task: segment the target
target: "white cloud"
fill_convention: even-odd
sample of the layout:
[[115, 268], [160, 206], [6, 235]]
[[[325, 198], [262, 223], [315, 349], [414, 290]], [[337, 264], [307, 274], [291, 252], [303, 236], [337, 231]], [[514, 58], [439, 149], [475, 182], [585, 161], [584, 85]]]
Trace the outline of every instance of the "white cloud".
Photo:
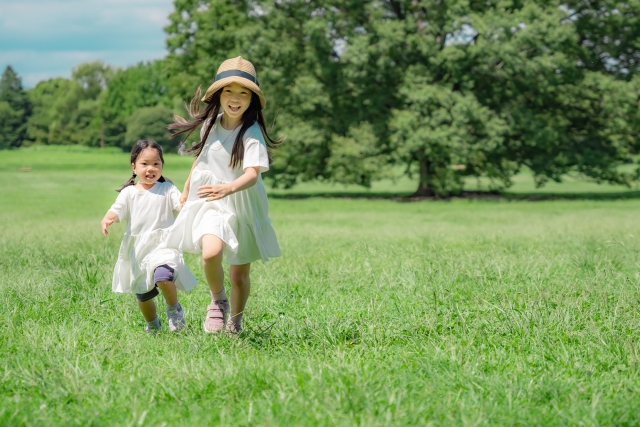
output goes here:
[[42, 79], [59, 76], [69, 76], [73, 66], [80, 62], [99, 59], [117, 66], [125, 66], [148, 60], [161, 58], [166, 54], [164, 41], [166, 36], [162, 28], [168, 24], [168, 16], [174, 8], [171, 0], [0, 0], [0, 69], [11, 64], [21, 77], [26, 88], [32, 86]]
[[[0, 64], [5, 64], [2, 69], [9, 64], [16, 70], [22, 79], [23, 87], [27, 88], [35, 86], [40, 81], [58, 77], [70, 77], [73, 66], [80, 63], [101, 60], [114, 66], [123, 68], [144, 61], [163, 58], [166, 53], [162, 50], [154, 51], [125, 50], [127, 51], [114, 50], [110, 51], [53, 51], [49, 52], [27, 51], [14, 51], [7, 53], [0, 53]], [[25, 73], [19, 70], [27, 70]], [[37, 57], [37, 61], [32, 60]]]

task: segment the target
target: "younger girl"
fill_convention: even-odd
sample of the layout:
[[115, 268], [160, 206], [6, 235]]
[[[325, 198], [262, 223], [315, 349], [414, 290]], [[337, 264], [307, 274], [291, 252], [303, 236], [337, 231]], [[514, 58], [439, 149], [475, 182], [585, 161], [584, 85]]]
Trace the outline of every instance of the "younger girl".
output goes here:
[[[151, 140], [138, 140], [133, 147], [131, 154], [132, 177], [118, 190], [119, 194], [115, 202], [102, 220], [102, 232], [106, 236], [108, 226], [118, 221], [127, 221], [127, 227], [121, 244], [118, 259], [113, 274], [112, 291], [122, 293], [136, 293], [140, 309], [147, 323], [146, 331], [152, 333], [160, 330], [161, 325], [156, 313], [156, 308], [153, 298], [158, 295], [157, 287], [161, 288], [167, 307], [169, 329], [174, 332], [182, 329], [185, 325], [182, 307], [177, 299], [176, 287], [184, 291], [190, 291], [197, 282], [185, 264], [182, 255], [178, 251], [164, 247], [163, 242], [168, 228], [172, 225], [181, 206], [179, 190], [162, 176], [164, 161], [161, 146]], [[135, 184], [136, 175], [140, 180]]]
[[[212, 296], [204, 322], [204, 332], [213, 333], [226, 329], [234, 334], [241, 331], [241, 321], [250, 290], [250, 264], [257, 260], [265, 261], [281, 255], [278, 243], [268, 215], [268, 202], [261, 174], [269, 169], [269, 154], [267, 148], [274, 148], [281, 142], [268, 137], [262, 112], [266, 102], [257, 80], [254, 66], [240, 56], [223, 62], [219, 68], [215, 80], [201, 100], [209, 104], [200, 114], [200, 87], [191, 103], [189, 113], [193, 119], [192, 123], [178, 116], [168, 128], [178, 130], [176, 134], [185, 134], [184, 142], [197, 127], [202, 126], [199, 143], [186, 150], [195, 154], [195, 160], [181, 199], [184, 206], [168, 237], [167, 246], [190, 252], [202, 254], [205, 274]], [[221, 262], [224, 254], [230, 267], [231, 301], [230, 305], [223, 285], [224, 275]]]

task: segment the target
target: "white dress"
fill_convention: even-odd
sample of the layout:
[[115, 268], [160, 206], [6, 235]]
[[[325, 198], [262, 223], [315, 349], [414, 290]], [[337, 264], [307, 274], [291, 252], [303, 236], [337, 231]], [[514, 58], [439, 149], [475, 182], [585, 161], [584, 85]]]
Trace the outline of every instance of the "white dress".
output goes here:
[[176, 218], [180, 204], [180, 191], [170, 182], [157, 182], [148, 190], [141, 190], [133, 186], [126, 187], [120, 193], [109, 211], [115, 213], [120, 221], [127, 221], [127, 227], [120, 248], [117, 262], [114, 269], [112, 291], [120, 293], [146, 293], [154, 288], [154, 272], [157, 267], [165, 264], [174, 269], [174, 282], [177, 288], [184, 291], [189, 291], [198, 283], [186, 265], [181, 252], [165, 247], [164, 242], [167, 232]]
[[[219, 115], [209, 135], [192, 171], [188, 198], [167, 238], [167, 246], [191, 253], [202, 253], [201, 240], [204, 235], [209, 234], [219, 237], [225, 244], [225, 256], [227, 264], [236, 265], [246, 264], [259, 260], [266, 262], [271, 258], [281, 256], [279, 245], [268, 215], [268, 200], [261, 173], [269, 169], [267, 149], [262, 133], [257, 123], [245, 131], [244, 140], [244, 154], [241, 166], [231, 169], [230, 162], [232, 149], [239, 127], [232, 131], [224, 129], [220, 124], [221, 115]], [[260, 172], [254, 186], [211, 202], [197, 196], [198, 186], [230, 183], [242, 175], [246, 167], [258, 167]]]

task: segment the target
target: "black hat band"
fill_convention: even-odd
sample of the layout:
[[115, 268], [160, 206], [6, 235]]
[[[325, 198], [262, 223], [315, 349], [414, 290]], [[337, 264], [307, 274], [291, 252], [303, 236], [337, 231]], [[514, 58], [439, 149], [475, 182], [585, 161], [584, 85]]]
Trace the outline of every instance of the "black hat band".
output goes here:
[[235, 76], [247, 79], [259, 86], [259, 83], [257, 78], [249, 73], [243, 71], [237, 70], [229, 70], [220, 73], [216, 75], [216, 77], [214, 81], [218, 81], [228, 77], [231, 77]]

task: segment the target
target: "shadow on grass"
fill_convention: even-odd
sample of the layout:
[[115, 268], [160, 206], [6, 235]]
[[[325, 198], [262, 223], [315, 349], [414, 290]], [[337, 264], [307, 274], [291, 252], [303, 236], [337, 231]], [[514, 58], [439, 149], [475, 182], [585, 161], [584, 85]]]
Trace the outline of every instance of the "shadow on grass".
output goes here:
[[316, 198], [331, 198], [354, 199], [387, 199], [392, 200], [404, 198], [408, 198], [411, 193], [395, 192], [352, 192], [329, 191], [325, 192], [312, 192], [304, 193], [306, 192], [286, 193], [269, 193], [269, 197], [275, 199], [285, 199], [290, 200]]
[[632, 199], [640, 199], [640, 190], [629, 190], [631, 191], [608, 192], [588, 192], [566, 193], [514, 193], [504, 192], [499, 195], [508, 200], [522, 200], [533, 201], [556, 200], [609, 200]]
[[632, 191], [610, 192], [546, 193], [526, 192], [521, 193], [478, 191], [467, 191], [460, 194], [447, 197], [414, 197], [411, 193], [379, 192], [329, 192], [270, 193], [269, 197], [275, 199], [295, 200], [299, 199], [322, 198], [351, 199], [388, 200], [400, 202], [436, 201], [465, 200], [526, 201], [571, 200], [609, 200], [632, 199], [640, 199], [640, 190]]

